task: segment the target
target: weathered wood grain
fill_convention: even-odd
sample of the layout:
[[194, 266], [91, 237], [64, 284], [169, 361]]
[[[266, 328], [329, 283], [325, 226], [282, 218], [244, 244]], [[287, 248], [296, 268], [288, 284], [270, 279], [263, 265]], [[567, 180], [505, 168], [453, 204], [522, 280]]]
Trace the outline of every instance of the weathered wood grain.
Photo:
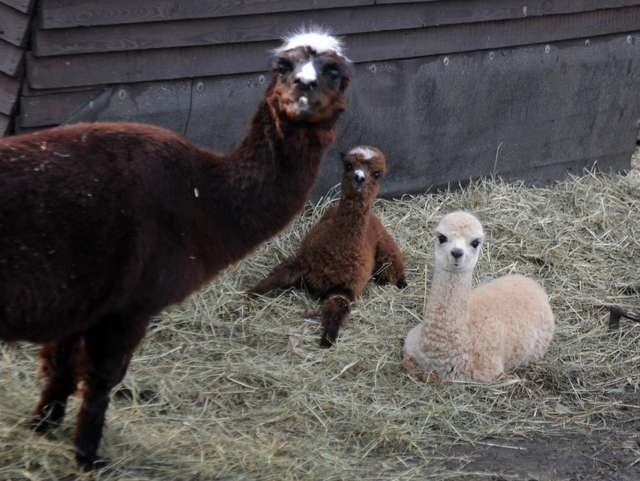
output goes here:
[[102, 90], [100, 89], [86, 90], [45, 94], [34, 96], [28, 96], [22, 95], [20, 99], [20, 113], [17, 124], [20, 129], [52, 125], [56, 125], [64, 122], [82, 107], [97, 97]]
[[20, 86], [20, 81], [4, 74], [0, 74], [0, 113], [8, 115], [12, 114], [19, 94]]
[[360, 62], [399, 58], [407, 58], [488, 49], [506, 48], [514, 46], [538, 44], [581, 38], [588, 38], [603, 35], [640, 30], [640, 6], [596, 11], [576, 14], [533, 17], [517, 20], [455, 25], [435, 28], [418, 29], [402, 32], [401, 36], [392, 32], [375, 32], [349, 37], [348, 45], [350, 57]]
[[375, 4], [374, 0], [236, 0], [232, 1], [202, 0], [88, 0], [80, 4], [63, 0], [41, 0], [39, 4], [42, 27], [46, 29], [85, 26], [108, 25], [178, 20], [185, 19], [222, 17], [240, 15], [263, 14], [286, 11], [305, 11], [326, 8], [344, 7]]
[[4, 40], [16, 46], [21, 47], [24, 43], [28, 29], [30, 20], [30, 16], [19, 12], [14, 9], [1, 4], [0, 5], [0, 39]]
[[3, 114], [0, 114], [0, 137], [1, 137], [7, 134], [10, 122], [10, 117], [7, 116]]
[[0, 40], [0, 72], [14, 77], [19, 71], [23, 57], [23, 50], [7, 42]]
[[[241, 16], [226, 18], [200, 19], [158, 23], [47, 30], [38, 29], [34, 34], [33, 51], [36, 56], [64, 55], [99, 52], [106, 52], [251, 42], [279, 39], [283, 32], [291, 31], [298, 27], [305, 16], [298, 12], [286, 12], [274, 14]], [[319, 10], [309, 15], [313, 22], [320, 25], [330, 25], [333, 32], [340, 35], [357, 33], [412, 29], [432, 26], [523, 18], [536, 16], [574, 13], [635, 5], [640, 5], [640, 0], [575, 0], [571, 2], [557, 0], [533, 4], [524, 9], [521, 4], [512, 0], [489, 0], [482, 2], [475, 0], [454, 1], [407, 4], [400, 7], [396, 5], [385, 5]]]
[[[389, 31], [350, 35], [346, 39], [348, 55], [356, 62], [364, 62], [424, 56], [543, 43], [629, 31], [640, 30], [640, 6], [575, 14], [534, 17], [509, 21], [485, 22], [408, 30], [403, 32]], [[27, 62], [27, 72], [30, 86], [41, 89], [125, 82], [125, 83], [266, 71], [266, 54], [277, 42], [256, 42], [205, 47], [196, 47], [37, 58], [30, 55]]]
[[30, 13], [35, 3], [35, 0], [0, 0], [0, 4], [6, 5], [18, 10], [23, 13]]
[[[637, 133], [635, 122], [640, 115], [637, 93], [640, 89], [640, 35], [623, 34], [592, 39], [588, 46], [583, 39], [561, 42], [546, 50], [544, 45], [525, 46], [499, 50], [467, 52], [450, 56], [447, 63], [435, 58], [415, 58], [356, 65], [357, 87], [349, 90], [349, 108], [339, 122], [338, 143], [325, 160], [314, 198], [338, 182], [340, 165], [337, 152], [361, 143], [374, 143], [387, 154], [390, 172], [383, 185], [383, 196], [420, 191], [485, 175], [494, 175], [536, 183], [547, 183], [596, 165], [603, 170], [627, 169]], [[252, 114], [266, 87], [267, 79], [261, 73], [123, 86], [121, 96], [116, 90], [99, 109], [91, 109], [74, 120], [112, 120], [151, 121], [185, 134], [196, 143], [221, 151], [231, 149], [245, 133]]]

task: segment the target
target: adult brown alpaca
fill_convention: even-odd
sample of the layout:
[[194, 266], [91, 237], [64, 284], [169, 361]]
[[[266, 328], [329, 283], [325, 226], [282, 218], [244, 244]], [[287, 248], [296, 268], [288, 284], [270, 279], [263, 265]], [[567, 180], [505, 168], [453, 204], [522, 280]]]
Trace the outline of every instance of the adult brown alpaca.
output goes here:
[[[350, 68], [337, 39], [319, 32], [307, 32], [291, 37], [274, 53], [271, 82], [251, 124], [249, 133], [231, 153], [223, 156], [198, 147], [173, 132], [147, 125], [118, 123], [83, 124], [0, 140], [0, 340], [44, 343], [42, 355], [46, 383], [35, 413], [34, 426], [40, 432], [59, 423], [65, 414], [65, 403], [80, 379], [73, 372], [84, 371], [85, 388], [74, 439], [78, 464], [88, 469], [105, 463], [96, 456], [111, 389], [123, 378], [135, 347], [142, 340], [150, 317], [172, 303], [176, 303], [282, 229], [302, 207], [316, 177], [322, 156], [335, 138], [335, 122], [346, 106], [344, 94], [350, 78]], [[83, 359], [83, 366], [73, 366], [76, 359]]]
[[401, 288], [406, 287], [405, 275], [402, 257], [395, 243], [371, 209], [379, 190], [379, 183], [386, 172], [385, 158], [380, 150], [373, 147], [361, 146], [353, 149], [343, 157], [344, 169], [341, 185], [341, 198], [338, 205], [330, 208], [304, 239], [297, 253], [275, 268], [268, 277], [256, 285], [250, 292], [254, 294], [264, 294], [276, 288], [285, 288], [304, 285], [311, 293], [322, 299], [321, 315], [323, 329], [320, 346], [329, 347], [334, 344], [340, 328], [345, 322], [350, 311], [350, 304], [361, 294], [372, 275], [379, 284], [392, 283]]

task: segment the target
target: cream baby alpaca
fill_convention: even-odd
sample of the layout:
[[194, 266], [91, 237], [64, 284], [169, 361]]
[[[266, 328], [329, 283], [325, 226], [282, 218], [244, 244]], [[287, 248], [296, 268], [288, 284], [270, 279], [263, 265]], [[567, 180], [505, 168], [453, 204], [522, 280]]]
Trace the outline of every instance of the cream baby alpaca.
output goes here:
[[505, 371], [540, 359], [546, 352], [552, 339], [555, 325], [548, 297], [542, 287], [531, 279], [518, 275], [507, 275], [471, 290], [472, 274], [477, 262], [484, 237], [482, 225], [473, 215], [465, 212], [454, 212], [445, 216], [436, 228], [435, 253], [435, 266], [431, 290], [426, 307], [423, 323], [413, 328], [405, 339], [403, 367], [414, 374], [434, 375], [434, 379], [449, 380], [459, 379], [488, 381], [497, 378]]

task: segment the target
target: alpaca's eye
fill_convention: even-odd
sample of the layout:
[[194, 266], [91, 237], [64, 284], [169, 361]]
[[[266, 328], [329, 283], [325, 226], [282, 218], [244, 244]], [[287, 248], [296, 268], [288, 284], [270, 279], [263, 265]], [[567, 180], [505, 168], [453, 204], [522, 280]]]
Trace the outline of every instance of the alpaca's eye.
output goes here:
[[446, 243], [448, 239], [447, 238], [446, 236], [442, 234], [438, 234], [437, 238], [438, 238], [439, 243], [442, 244]]
[[339, 69], [336, 65], [328, 65], [323, 69], [323, 73], [329, 77], [330, 78], [334, 80], [340, 77], [341, 73]]
[[480, 239], [473, 239], [470, 244], [474, 249], [479, 247], [477, 246], [479, 246], [481, 242]]
[[381, 174], [381, 172], [379, 171], [374, 171], [373, 173], [373, 177], [376, 179], [380, 178]]
[[344, 162], [344, 170], [348, 172], [349, 171], [353, 170], [353, 165], [349, 162]]
[[285, 74], [289, 72], [293, 69], [293, 66], [291, 62], [285, 59], [279, 59], [276, 66], [276, 71], [280, 74]]

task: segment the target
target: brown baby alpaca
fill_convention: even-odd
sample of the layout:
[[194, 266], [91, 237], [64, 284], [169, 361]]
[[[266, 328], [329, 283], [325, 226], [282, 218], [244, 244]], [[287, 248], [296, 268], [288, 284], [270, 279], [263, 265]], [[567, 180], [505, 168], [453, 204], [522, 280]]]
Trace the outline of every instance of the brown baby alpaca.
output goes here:
[[350, 68], [337, 40], [321, 33], [305, 34], [289, 38], [274, 56], [271, 82], [252, 121], [248, 135], [230, 154], [222, 155], [195, 146], [180, 135], [151, 125], [119, 123], [81, 124], [0, 140], [0, 340], [40, 342], [46, 383], [32, 423], [41, 432], [62, 422], [68, 397], [81, 379], [86, 382], [74, 440], [78, 464], [88, 469], [105, 463], [96, 457], [111, 389], [124, 377], [133, 351], [143, 337], [150, 318], [167, 306], [181, 300], [281, 230], [301, 210], [316, 177], [321, 159], [335, 138], [335, 122], [346, 105], [344, 93], [350, 78]]
[[334, 344], [340, 328], [345, 322], [350, 311], [350, 305], [363, 291], [372, 274], [379, 284], [393, 283], [400, 288], [406, 287], [404, 268], [400, 251], [379, 220], [372, 211], [372, 206], [379, 190], [379, 184], [386, 171], [385, 159], [380, 149], [362, 146], [353, 149], [343, 157], [344, 169], [341, 186], [342, 194], [339, 204], [329, 209], [304, 239], [297, 253], [275, 268], [268, 277], [255, 286], [250, 292], [256, 294], [264, 294], [275, 288], [304, 287], [322, 300], [321, 317], [323, 329], [321, 345], [326, 348]]

